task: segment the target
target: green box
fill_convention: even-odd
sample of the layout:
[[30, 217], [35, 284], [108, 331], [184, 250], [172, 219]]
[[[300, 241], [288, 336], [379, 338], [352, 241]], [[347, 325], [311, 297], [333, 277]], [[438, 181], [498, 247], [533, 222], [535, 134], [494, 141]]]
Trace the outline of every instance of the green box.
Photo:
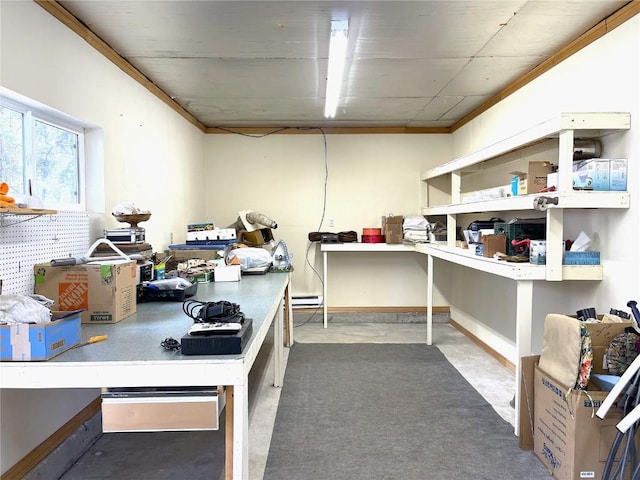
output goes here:
[[506, 234], [507, 249], [506, 255], [518, 255], [519, 252], [517, 248], [512, 245], [512, 240], [521, 240], [527, 238], [531, 240], [546, 240], [546, 223], [538, 221], [526, 221], [512, 223], [494, 223], [494, 234]]

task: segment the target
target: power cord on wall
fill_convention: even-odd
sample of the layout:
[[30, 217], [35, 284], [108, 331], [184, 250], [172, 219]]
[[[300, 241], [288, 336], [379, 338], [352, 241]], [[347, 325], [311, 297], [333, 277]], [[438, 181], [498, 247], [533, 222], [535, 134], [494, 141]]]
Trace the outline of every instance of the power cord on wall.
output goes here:
[[[316, 231], [321, 231], [325, 219], [327, 198], [328, 172], [328, 151], [326, 133], [321, 127], [310, 127], [306, 128], [296, 127], [286, 127], [278, 128], [264, 134], [250, 134], [237, 131], [223, 127], [215, 127], [219, 130], [238, 135], [253, 138], [263, 138], [267, 136], [291, 129], [298, 130], [319, 130], [322, 136], [323, 142], [325, 174], [323, 189], [322, 211], [319, 225]], [[313, 272], [318, 279], [324, 291], [324, 281], [322, 277], [309, 260], [309, 255], [311, 247], [314, 243], [309, 241], [305, 255], [305, 262]], [[318, 306], [307, 320], [297, 325], [294, 325], [294, 328], [304, 325], [313, 319], [320, 310], [321, 306]]]

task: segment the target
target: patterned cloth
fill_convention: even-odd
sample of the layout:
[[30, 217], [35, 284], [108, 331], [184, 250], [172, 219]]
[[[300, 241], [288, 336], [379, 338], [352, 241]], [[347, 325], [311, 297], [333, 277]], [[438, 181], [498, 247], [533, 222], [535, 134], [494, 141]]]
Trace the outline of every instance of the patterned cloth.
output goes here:
[[610, 374], [621, 376], [635, 359], [637, 357], [640, 345], [640, 335], [634, 332], [623, 332], [612, 339], [609, 346], [606, 358], [607, 366]]

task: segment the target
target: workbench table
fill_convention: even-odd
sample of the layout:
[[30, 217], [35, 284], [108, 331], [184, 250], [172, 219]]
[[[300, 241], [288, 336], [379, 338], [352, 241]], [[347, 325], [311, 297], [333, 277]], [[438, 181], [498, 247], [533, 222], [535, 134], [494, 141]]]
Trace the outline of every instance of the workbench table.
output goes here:
[[245, 276], [238, 282], [199, 284], [197, 294], [191, 298], [202, 301], [229, 301], [238, 304], [245, 315], [253, 320], [253, 333], [243, 352], [235, 355], [208, 355], [186, 356], [174, 351], [165, 350], [160, 344], [168, 336], [178, 340], [187, 332], [194, 321], [182, 312], [182, 302], [156, 302], [139, 304], [135, 314], [116, 324], [82, 325], [82, 341], [94, 335], [109, 335], [106, 341], [72, 349], [46, 362], [0, 362], [1, 387], [21, 389], [78, 388], [226, 386], [225, 479], [249, 479], [248, 463], [248, 374], [272, 324], [274, 328], [274, 386], [282, 387], [285, 365], [283, 346], [292, 344], [292, 322], [290, 295], [290, 273], [270, 273], [263, 276]]

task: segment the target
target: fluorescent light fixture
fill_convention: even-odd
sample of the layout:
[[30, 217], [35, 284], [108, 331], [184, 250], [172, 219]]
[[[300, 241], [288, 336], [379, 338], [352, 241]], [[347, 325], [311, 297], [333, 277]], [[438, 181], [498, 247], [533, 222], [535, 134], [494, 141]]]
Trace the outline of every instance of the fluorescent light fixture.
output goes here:
[[331, 21], [331, 31], [329, 52], [327, 84], [325, 106], [325, 118], [331, 118], [335, 117], [339, 98], [344, 68], [348, 39], [348, 20]]

